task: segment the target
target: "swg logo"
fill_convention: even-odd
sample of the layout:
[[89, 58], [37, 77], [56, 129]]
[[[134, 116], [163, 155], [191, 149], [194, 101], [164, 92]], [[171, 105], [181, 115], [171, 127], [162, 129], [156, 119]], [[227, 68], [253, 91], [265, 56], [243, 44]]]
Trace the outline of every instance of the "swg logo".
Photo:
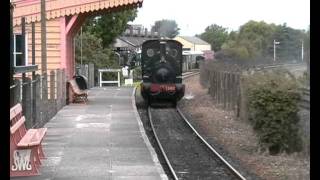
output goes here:
[[31, 170], [32, 168], [30, 161], [30, 158], [31, 150], [19, 150], [14, 151], [14, 161], [12, 167], [12, 171], [17, 171], [17, 170], [21, 171], [27, 170]]

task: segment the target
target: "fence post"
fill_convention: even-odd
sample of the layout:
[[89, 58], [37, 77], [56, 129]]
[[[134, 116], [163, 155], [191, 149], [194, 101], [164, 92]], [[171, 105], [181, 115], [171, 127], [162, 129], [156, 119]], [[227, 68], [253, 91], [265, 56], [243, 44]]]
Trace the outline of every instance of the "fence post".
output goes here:
[[232, 72], [230, 81], [232, 90], [231, 93], [231, 110], [235, 110], [235, 105], [236, 105], [235, 101], [236, 93], [236, 85], [235, 78], [236, 74], [234, 72], [233, 74]]
[[248, 119], [246, 111], [247, 105], [246, 98], [244, 94], [245, 94], [245, 90], [243, 86], [243, 82], [241, 76], [241, 72], [237, 77], [236, 79], [237, 83], [237, 117], [239, 117], [246, 120]]
[[95, 87], [94, 86], [94, 64], [93, 63], [89, 63], [89, 67], [88, 72], [89, 70], [88, 74], [89, 72], [88, 77], [89, 75], [88, 80], [89, 88]]
[[223, 96], [223, 109], [226, 109], [227, 107], [227, 90], [228, 92], [227, 85], [227, 74], [228, 74], [227, 72], [223, 72], [223, 82], [222, 80], [223, 84], [223, 88], [222, 92]]
[[22, 92], [22, 103], [23, 113], [26, 119], [26, 127], [27, 129], [31, 128], [33, 124], [32, 123], [31, 116], [32, 118], [31, 111], [31, 82], [30, 78], [27, 78], [25, 77], [22, 84], [23, 89]]
[[65, 69], [63, 69], [62, 72], [62, 102], [63, 106], [66, 105], [67, 101], [66, 94], [67, 90], [67, 86], [66, 79]]
[[51, 71], [50, 74], [50, 99], [52, 102], [55, 98], [55, 75], [54, 71]]
[[227, 79], [228, 87], [228, 100], [227, 104], [228, 102], [227, 106], [228, 110], [231, 110], [232, 108], [232, 97], [233, 87], [231, 83], [232, 83], [232, 77], [233, 73], [228, 73], [228, 81]]
[[41, 109], [41, 118], [42, 122], [41, 123], [45, 122], [47, 118], [48, 114], [47, 112], [48, 106], [47, 108], [48, 104], [48, 86], [47, 82], [48, 78], [47, 79], [47, 74], [43, 74], [41, 78], [42, 80], [41, 89], [42, 87], [42, 92]]
[[220, 94], [220, 73], [221, 72], [217, 71], [217, 87], [216, 85], [217, 89], [217, 101], [216, 101], [218, 105], [220, 102], [220, 97], [221, 99]]
[[61, 98], [62, 100], [61, 94], [62, 96], [61, 89], [61, 80], [62, 82], [61, 75], [61, 70], [59, 69], [57, 69], [56, 74], [56, 80], [57, 78], [56, 82], [57, 86], [56, 87], [56, 100], [57, 110], [58, 112], [61, 108]]
[[208, 92], [211, 96], [213, 91], [214, 86], [213, 88], [211, 81], [212, 81], [212, 75], [210, 74], [213, 74], [209, 71], [207, 75], [208, 77], [208, 82], [207, 80], [208, 88]]
[[15, 85], [14, 90], [13, 105], [14, 105], [20, 102], [21, 102], [21, 84], [20, 80], [16, 79], [15, 78], [14, 83], [16, 86]]

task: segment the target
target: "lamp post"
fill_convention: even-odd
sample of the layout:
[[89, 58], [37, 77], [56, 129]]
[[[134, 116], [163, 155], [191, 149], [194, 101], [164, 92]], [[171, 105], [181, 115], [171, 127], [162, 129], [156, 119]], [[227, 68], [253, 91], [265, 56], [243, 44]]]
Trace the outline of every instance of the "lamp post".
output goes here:
[[280, 42], [278, 42], [275, 40], [273, 41], [274, 49], [274, 61], [276, 61], [276, 45], [280, 44]]
[[118, 56], [118, 60], [119, 66], [121, 65], [120, 60], [121, 62], [121, 56], [118, 52], [114, 51], [114, 53]]
[[81, 28], [81, 33], [80, 38], [81, 36], [80, 41], [81, 39], [80, 44], [80, 53], [81, 53], [80, 57], [81, 61], [81, 66], [82, 64], [82, 37], [83, 39], [82, 34], [82, 25]]
[[302, 45], [301, 54], [301, 59], [303, 63], [304, 51], [304, 42], [305, 41], [301, 40], [301, 47]]

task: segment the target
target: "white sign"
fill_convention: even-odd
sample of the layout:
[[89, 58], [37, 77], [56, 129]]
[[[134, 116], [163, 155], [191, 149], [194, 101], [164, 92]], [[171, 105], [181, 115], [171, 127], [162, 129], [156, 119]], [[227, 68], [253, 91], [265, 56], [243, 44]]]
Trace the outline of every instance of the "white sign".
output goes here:
[[133, 79], [125, 79], [125, 85], [133, 85]]
[[128, 67], [126, 66], [122, 68], [122, 73], [125, 78], [127, 78], [129, 73], [128, 72]]
[[13, 156], [13, 160], [12, 171], [17, 171], [32, 170], [31, 161], [30, 163], [30, 158], [31, 150], [29, 149], [27, 150], [15, 150]]

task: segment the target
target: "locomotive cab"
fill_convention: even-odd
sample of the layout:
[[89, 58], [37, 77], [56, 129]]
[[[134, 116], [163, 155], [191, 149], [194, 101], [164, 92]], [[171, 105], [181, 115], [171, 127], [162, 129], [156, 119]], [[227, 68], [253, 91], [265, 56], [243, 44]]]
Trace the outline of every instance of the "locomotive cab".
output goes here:
[[180, 100], [184, 95], [185, 86], [182, 83], [182, 44], [174, 40], [150, 40], [142, 43], [142, 51], [141, 58], [142, 74], [141, 93], [144, 99], [150, 101], [155, 99], [160, 100], [170, 100], [176, 102]]

